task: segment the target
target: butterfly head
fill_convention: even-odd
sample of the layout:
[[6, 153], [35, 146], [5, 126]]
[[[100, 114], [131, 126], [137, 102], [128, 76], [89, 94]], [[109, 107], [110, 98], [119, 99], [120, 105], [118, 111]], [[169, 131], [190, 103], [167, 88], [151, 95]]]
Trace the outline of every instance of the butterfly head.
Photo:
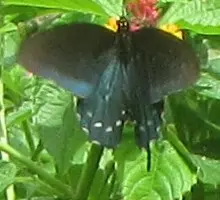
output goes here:
[[120, 18], [121, 19], [117, 20], [118, 32], [123, 33], [127, 33], [129, 30], [129, 24], [128, 20], [124, 17], [120, 17]]

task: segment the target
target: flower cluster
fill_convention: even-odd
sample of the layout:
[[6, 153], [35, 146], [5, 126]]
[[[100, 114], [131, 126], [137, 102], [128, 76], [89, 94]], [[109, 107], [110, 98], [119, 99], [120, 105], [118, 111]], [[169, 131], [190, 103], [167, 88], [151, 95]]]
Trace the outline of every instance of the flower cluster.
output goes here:
[[[160, 13], [156, 6], [157, 0], [134, 0], [136, 1], [129, 2], [127, 6], [127, 10], [132, 14], [132, 16], [130, 20], [130, 31], [134, 31], [138, 30], [144, 26], [156, 26], [160, 16]], [[175, 36], [181, 39], [183, 38], [182, 31], [178, 29], [180, 28], [174, 24], [166, 24], [159, 27], [159, 28], [174, 35]], [[117, 27], [116, 20], [115, 18], [110, 18], [106, 27], [114, 31], [117, 31]]]
[[159, 12], [156, 6], [157, 0], [138, 0], [128, 3], [127, 8], [129, 12], [133, 15], [131, 19], [131, 30], [134, 31], [140, 29], [140, 27], [145, 26], [155, 26], [159, 17]]

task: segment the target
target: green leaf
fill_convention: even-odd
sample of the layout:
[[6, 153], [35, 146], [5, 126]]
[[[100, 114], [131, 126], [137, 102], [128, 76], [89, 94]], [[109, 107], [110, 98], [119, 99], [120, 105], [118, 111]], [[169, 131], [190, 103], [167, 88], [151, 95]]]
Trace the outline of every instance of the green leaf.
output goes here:
[[[95, 176], [92, 186], [90, 191], [88, 200], [95, 200], [99, 199], [101, 190], [105, 183], [104, 176], [104, 171], [100, 169], [98, 169]], [[101, 199], [104, 200], [108, 200], [106, 199]]]
[[14, 65], [16, 61], [16, 56], [18, 45], [19, 40], [19, 36], [17, 31], [11, 31], [4, 34], [4, 46], [8, 48], [5, 48], [4, 53], [4, 65], [5, 67]]
[[[207, 98], [192, 91], [187, 91], [177, 94], [168, 96], [169, 103], [173, 118], [173, 122], [176, 127], [178, 136], [180, 139], [188, 148], [197, 143], [209, 137], [214, 137], [220, 130], [214, 119], [216, 118], [216, 115], [212, 117], [211, 110], [212, 106], [212, 102]], [[209, 134], [207, 136], [207, 130], [209, 130]], [[214, 108], [212, 112], [216, 112]]]
[[[208, 158], [216, 159], [220, 159], [220, 147], [219, 145], [220, 141], [220, 137], [217, 136], [213, 137], [213, 135], [210, 135], [209, 138], [206, 139], [201, 141], [194, 145], [193, 145], [192, 149], [193, 153], [200, 155], [205, 156]], [[219, 109], [219, 106], [218, 107]]]
[[[17, 66], [10, 69], [6, 68], [5, 68], [3, 72], [3, 82], [5, 86], [5, 92], [4, 90], [5, 95], [8, 99], [10, 101], [14, 103], [14, 107], [18, 108], [18, 106], [20, 106], [19, 110], [22, 112], [21, 110], [29, 112], [31, 108], [31, 105], [27, 105], [27, 100], [30, 100], [32, 96], [32, 92], [31, 89], [33, 89], [33, 85], [35, 81], [35, 79], [29, 76], [27, 72], [19, 66]], [[14, 112], [16, 112], [15, 109]]]
[[15, 125], [11, 126], [10, 126], [8, 130], [9, 138], [9, 142], [11, 146], [21, 153], [27, 157], [31, 156], [30, 155], [30, 150], [28, 146], [27, 141], [25, 137], [24, 130], [20, 127], [22, 126], [18, 126]]
[[[124, 172], [124, 177], [122, 181], [122, 192], [126, 200], [140, 199], [145, 200], [151, 200], [170, 199], [181, 198], [183, 194], [191, 189], [192, 185], [196, 183], [196, 176], [190, 170], [183, 160], [167, 141], [160, 142], [152, 145], [152, 167], [150, 172], [147, 172], [146, 167], [146, 152], [140, 153], [138, 157], [134, 160], [130, 160], [125, 163]], [[121, 168], [120, 164], [118, 168]], [[126, 157], [128, 155], [123, 155]]]
[[219, 121], [220, 113], [215, 111], [219, 109], [220, 103], [218, 99], [212, 99], [208, 98], [203, 95], [198, 94], [192, 91], [190, 91], [183, 93], [169, 96], [169, 103], [171, 110], [173, 118], [173, 122], [169, 122], [175, 124], [177, 130], [177, 134], [182, 143], [192, 152], [197, 154], [211, 158], [220, 158], [219, 148], [220, 134], [219, 136], [220, 128], [220, 123]]
[[[111, 185], [109, 182], [110, 179], [114, 172], [115, 172], [114, 167], [115, 164], [113, 160], [111, 160], [107, 163], [106, 164], [104, 169], [98, 169], [98, 171], [97, 171], [90, 191], [89, 200], [108, 200], [111, 192]], [[105, 154], [101, 157], [104, 158], [109, 157]]]
[[18, 111], [16, 110], [15, 112], [11, 112], [11, 113], [7, 115], [6, 121], [7, 125], [6, 123], [7, 127], [8, 127], [16, 123], [16, 124], [20, 123], [24, 121], [32, 116], [32, 109], [27, 107], [23, 107], [23, 109], [19, 109]]
[[[85, 164], [87, 157], [87, 151], [88, 153], [89, 147], [92, 145], [88, 142], [86, 142], [81, 146], [79, 147], [73, 156], [73, 158], [71, 162], [74, 164]], [[83, 134], [85, 133], [80, 133]]]
[[87, 13], [91, 13], [99, 15], [106, 15], [106, 13], [104, 9], [96, 3], [94, 1], [88, 0], [82, 0], [84, 1], [78, 0], [71, 1], [69, 0], [55, 0], [57, 1], [51, 0], [46, 0], [48, 1], [42, 0], [21, 0], [23, 1], [15, 0], [4, 0], [3, 3], [5, 5], [15, 5], [26, 6], [39, 7], [57, 9], [61, 10], [61, 9], [69, 11], [71, 11], [73, 10]]
[[122, 15], [123, 7], [123, 0], [92, 0], [101, 6], [106, 12], [110, 16], [112, 16], [117, 17]]
[[152, 164], [150, 172], [147, 172], [147, 155], [146, 151], [140, 151], [134, 142], [133, 126], [127, 125], [123, 135], [123, 140], [118, 149], [116, 149], [115, 156], [118, 166], [117, 174], [117, 178], [120, 183], [121, 193], [125, 200], [142, 199], [152, 200], [163, 199], [171, 199], [180, 198], [185, 192], [190, 191], [191, 186], [196, 183], [196, 176], [192, 173], [190, 169], [187, 165], [185, 161], [167, 141], [158, 141], [154, 143], [151, 142]]
[[[20, 188], [20, 191], [23, 190], [26, 192], [22, 196], [25, 196], [25, 199], [34, 199], [34, 196], [39, 196], [46, 197], [58, 195], [58, 196], [62, 196], [62, 194], [58, 191], [53, 188], [44, 182], [39, 179], [35, 177], [27, 176], [29, 177], [18, 176], [20, 177], [16, 177], [16, 185], [19, 187], [15, 189], [17, 192]], [[19, 192], [19, 196], [21, 196], [21, 195]]]
[[0, 34], [13, 31], [17, 30], [17, 26], [16, 28], [15, 24], [11, 23], [7, 23], [7, 24], [0, 28]]
[[102, 25], [107, 22], [108, 18], [109, 17], [100, 17], [96, 15], [88, 14], [77, 12], [70, 12], [62, 14], [60, 18], [56, 19], [51, 25], [52, 26], [57, 26], [65, 24], [69, 24], [71, 23], [78, 22], [97, 23]]
[[20, 84], [22, 82], [21, 80], [23, 76], [24, 78], [24, 74], [20, 72], [22, 71], [18, 69], [20, 68], [14, 68], [10, 71], [3, 71], [3, 81], [6, 87], [11, 90], [11, 92], [15, 93], [15, 97], [16, 95], [18, 99], [19, 98], [23, 95], [24, 91], [24, 85]]
[[181, 20], [176, 23], [176, 24], [183, 29], [188, 29], [195, 32], [199, 34], [214, 35], [220, 34], [220, 26], [203, 25], [199, 24], [191, 24], [183, 20]]
[[210, 159], [206, 157], [202, 156], [194, 155], [194, 158], [195, 162], [199, 168], [198, 178], [204, 183], [216, 185], [219, 185], [220, 183], [220, 175], [219, 177], [220, 171], [220, 161], [218, 160]]
[[37, 112], [34, 118], [36, 121], [38, 130], [41, 138], [46, 148], [50, 154], [54, 157], [59, 169], [59, 173], [62, 174], [66, 172], [70, 166], [71, 162], [70, 162], [78, 148], [85, 142], [86, 138], [84, 133], [80, 130], [79, 125], [74, 112], [75, 109], [73, 101], [73, 96], [60, 88], [56, 87], [50, 83], [43, 81], [42, 84], [39, 80], [39, 85], [36, 85], [35, 97], [36, 99], [35, 105], [37, 108]]
[[196, 85], [198, 86], [197, 91], [202, 95], [215, 99], [220, 99], [220, 92], [219, 94], [220, 86], [220, 80], [219, 80], [213, 76], [207, 73], [203, 73], [200, 78]]
[[197, 171], [197, 167], [195, 165], [191, 154], [179, 139], [177, 136], [178, 135], [174, 125], [172, 124], [168, 124], [170, 125], [166, 125], [166, 128], [163, 128], [163, 134], [164, 138], [166, 138], [169, 142], [182, 158], [185, 162], [187, 166], [191, 169], [192, 173], [196, 173]]
[[7, 162], [3, 161], [0, 161], [0, 192], [1, 192], [5, 189], [11, 184], [14, 182], [16, 173], [17, 173], [16, 166], [12, 163]]
[[75, 164], [73, 165], [69, 168], [67, 177], [66, 178], [69, 183], [73, 189], [74, 190], [76, 190], [78, 184], [79, 178], [80, 180], [80, 176], [82, 172], [82, 170], [84, 165], [82, 164]]
[[[205, 26], [219, 26], [220, 24], [220, 9], [212, 10], [211, 11], [205, 10], [201, 7], [202, 8], [198, 9], [195, 7], [197, 5], [193, 5], [193, 9], [193, 10], [190, 11], [193, 12], [194, 16], [192, 17], [187, 17], [183, 19], [190, 24], [194, 25], [199, 24]], [[189, 12], [190, 10], [186, 11], [185, 12], [183, 15], [185, 16], [190, 13]], [[192, 7], [188, 7], [187, 9], [191, 9]]]
[[164, 24], [174, 23], [181, 19], [184, 19], [184, 16], [181, 16], [183, 15], [179, 13], [183, 10], [182, 9], [189, 5], [186, 3], [180, 2], [176, 2], [172, 4], [168, 10], [163, 16], [160, 20], [159, 22], [159, 26], [163, 25]]
[[[212, 26], [220, 26], [220, 11], [214, 1], [213, 2], [205, 1], [195, 0], [193, 1], [189, 1], [184, 3], [182, 2], [176, 1], [169, 9], [161, 19], [159, 23], [159, 25], [179, 22], [180, 21], [185, 21], [188, 25], [195, 25], [194, 30], [196, 30], [196, 26], [200, 25], [204, 27], [207, 26], [209, 30]], [[202, 31], [201, 27], [197, 27], [199, 29], [198, 30]], [[181, 24], [184, 28], [184, 24], [183, 22]], [[204, 32], [208, 32], [208, 30], [204, 30]], [[217, 31], [218, 29], [214, 30]], [[210, 34], [210, 29], [209, 32]]]

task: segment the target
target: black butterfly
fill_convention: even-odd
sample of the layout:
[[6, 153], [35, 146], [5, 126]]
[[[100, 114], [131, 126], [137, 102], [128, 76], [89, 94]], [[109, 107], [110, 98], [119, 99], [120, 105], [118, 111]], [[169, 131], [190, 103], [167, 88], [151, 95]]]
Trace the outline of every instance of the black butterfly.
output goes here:
[[146, 148], [150, 157], [149, 141], [157, 136], [156, 128], [160, 125], [160, 117], [161, 107], [157, 104], [164, 96], [183, 88], [193, 83], [199, 77], [199, 63], [193, 50], [189, 47], [187, 43], [164, 31], [154, 28], [143, 28], [134, 32], [129, 31], [129, 23], [123, 16], [117, 21], [118, 27], [117, 33], [112, 31], [99, 25], [84, 23], [77, 23], [60, 27], [44, 32], [36, 34], [24, 41], [20, 50], [18, 60], [26, 69], [36, 74], [53, 80], [63, 87], [67, 89], [80, 98], [78, 104], [78, 110], [81, 120], [81, 125], [88, 133], [90, 140], [97, 141], [102, 145], [109, 148], [114, 148], [119, 144], [124, 123], [129, 117], [135, 121], [135, 131], [137, 143], [140, 147]]

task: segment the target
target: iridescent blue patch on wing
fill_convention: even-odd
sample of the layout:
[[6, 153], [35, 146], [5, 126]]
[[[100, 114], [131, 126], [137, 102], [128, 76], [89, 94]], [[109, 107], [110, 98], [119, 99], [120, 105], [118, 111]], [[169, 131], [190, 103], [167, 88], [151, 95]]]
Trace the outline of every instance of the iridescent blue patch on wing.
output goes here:
[[51, 68], [43, 68], [42, 66], [40, 74], [44, 76], [44, 77], [48, 77], [49, 79], [53, 80], [59, 85], [73, 93], [75, 95], [83, 98], [89, 96], [92, 92], [94, 88], [94, 86], [93, 85], [82, 80], [77, 80], [70, 76], [68, 76], [61, 74], [54, 70], [48, 70]]

